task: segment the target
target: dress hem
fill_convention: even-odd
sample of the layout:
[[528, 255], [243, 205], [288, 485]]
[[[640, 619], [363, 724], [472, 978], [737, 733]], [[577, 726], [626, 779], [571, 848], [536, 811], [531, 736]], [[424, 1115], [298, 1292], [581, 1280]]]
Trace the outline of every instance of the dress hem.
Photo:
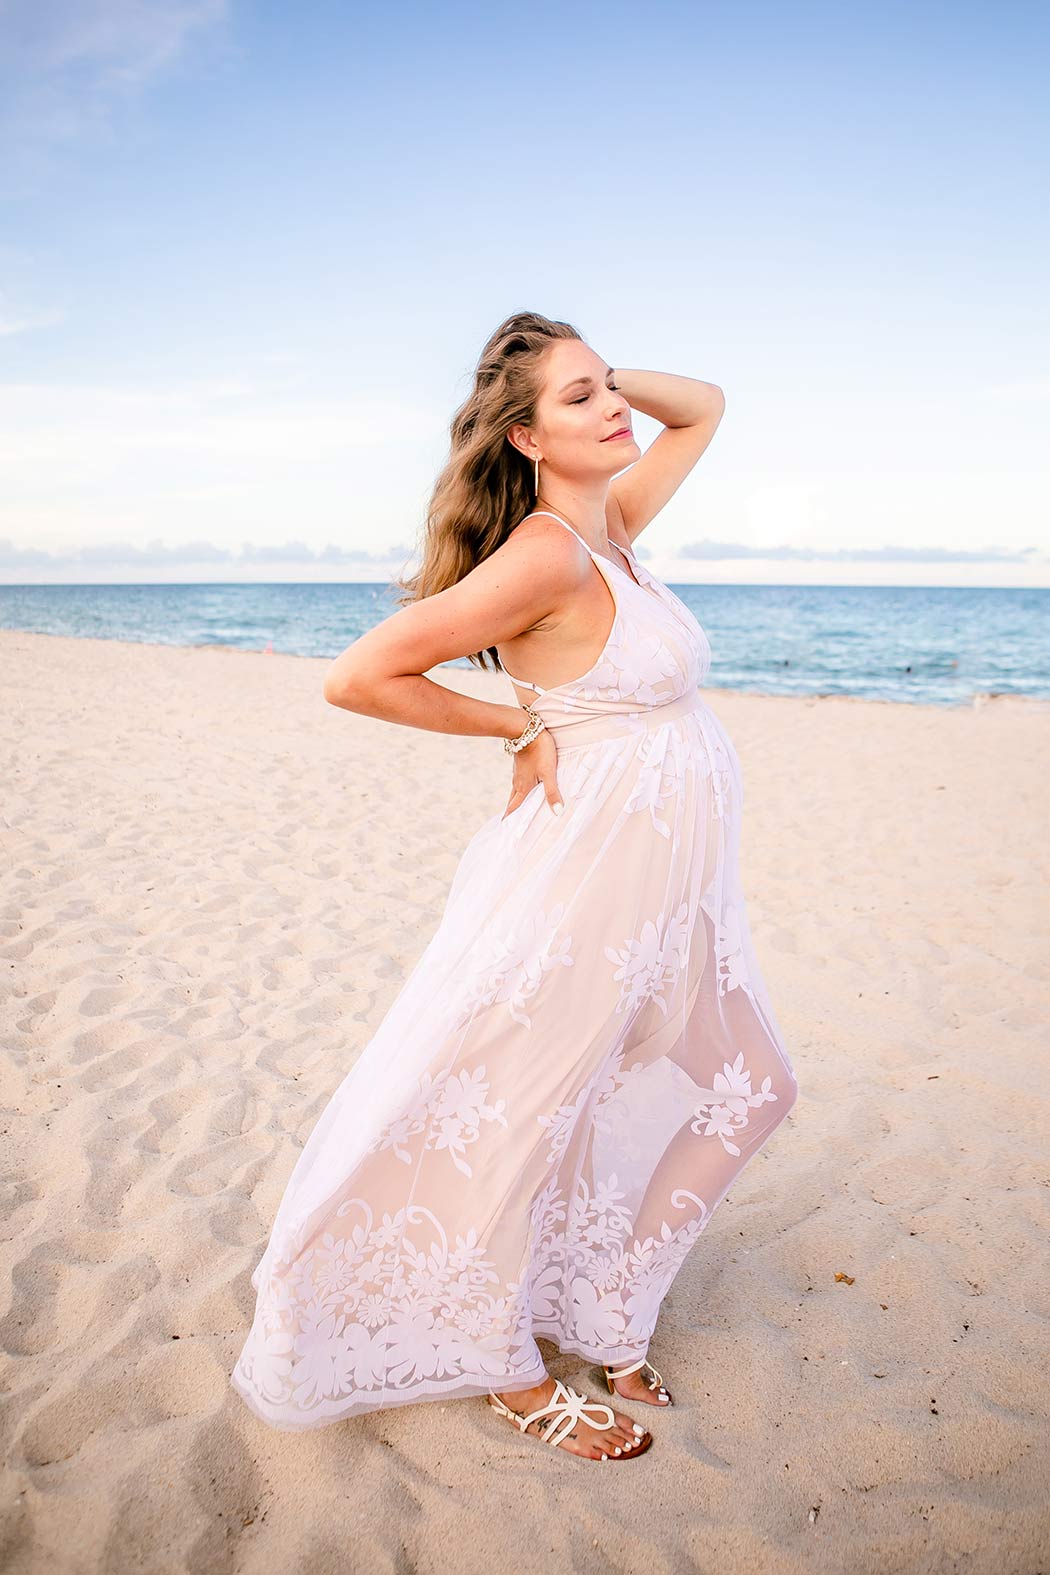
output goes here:
[[[492, 1392], [505, 1394], [538, 1386], [550, 1374], [542, 1361], [530, 1374], [510, 1377], [471, 1375], [442, 1384], [427, 1380], [408, 1389], [375, 1391], [338, 1408], [328, 1401], [308, 1412], [300, 1411], [298, 1421], [267, 1409], [259, 1399], [256, 1390], [247, 1384], [236, 1369], [230, 1374], [229, 1383], [259, 1420], [280, 1431], [295, 1432], [309, 1431], [378, 1411], [428, 1401], [478, 1398]], [[622, 1347], [600, 1349], [564, 1339], [553, 1325], [533, 1324], [533, 1334], [557, 1346], [560, 1355], [575, 1355], [598, 1364], [611, 1366], [638, 1359], [644, 1353]]]
[[455, 1388], [426, 1381], [409, 1389], [394, 1391], [387, 1389], [357, 1398], [338, 1408], [331, 1402], [325, 1402], [309, 1411], [299, 1411], [295, 1420], [277, 1411], [267, 1409], [259, 1399], [256, 1390], [246, 1384], [235, 1368], [229, 1379], [230, 1384], [257, 1418], [276, 1430], [288, 1432], [309, 1431], [374, 1412], [428, 1401], [479, 1398], [493, 1391], [504, 1394], [537, 1386], [547, 1375], [542, 1363], [532, 1374], [509, 1377], [472, 1375], [462, 1381], [452, 1380], [460, 1386]]

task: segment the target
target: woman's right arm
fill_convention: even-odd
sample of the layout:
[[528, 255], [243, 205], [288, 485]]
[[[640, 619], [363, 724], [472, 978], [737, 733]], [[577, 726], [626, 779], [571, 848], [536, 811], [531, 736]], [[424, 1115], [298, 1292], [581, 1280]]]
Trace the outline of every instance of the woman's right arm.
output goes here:
[[350, 645], [330, 666], [324, 681], [324, 698], [331, 704], [357, 713], [431, 731], [462, 735], [517, 738], [528, 722], [521, 705], [480, 701], [422, 676], [439, 663], [476, 652], [509, 640], [545, 618], [558, 615], [580, 581], [579, 555], [573, 538], [562, 529], [529, 523], [452, 587], [400, 609]]

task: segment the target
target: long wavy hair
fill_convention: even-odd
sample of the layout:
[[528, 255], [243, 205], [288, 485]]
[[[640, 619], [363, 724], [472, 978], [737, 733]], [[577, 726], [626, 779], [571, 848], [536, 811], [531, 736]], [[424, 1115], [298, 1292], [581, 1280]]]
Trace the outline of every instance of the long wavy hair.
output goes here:
[[[542, 365], [555, 339], [584, 339], [574, 326], [533, 312], [519, 312], [507, 318], [488, 339], [477, 362], [470, 392], [451, 420], [449, 457], [435, 483], [425, 516], [420, 569], [415, 574], [393, 580], [402, 593], [395, 598], [399, 605], [408, 605], [456, 584], [500, 546], [536, 502], [533, 465], [506, 437], [512, 425], [532, 425], [542, 380]], [[486, 670], [489, 656], [494, 670], [503, 671], [496, 647], [468, 655], [468, 660]]]

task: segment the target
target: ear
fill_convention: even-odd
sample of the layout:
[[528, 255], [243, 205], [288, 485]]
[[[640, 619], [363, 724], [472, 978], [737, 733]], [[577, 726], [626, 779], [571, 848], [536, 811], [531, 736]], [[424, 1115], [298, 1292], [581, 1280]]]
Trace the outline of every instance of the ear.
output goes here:
[[531, 462], [536, 456], [533, 451], [536, 447], [527, 428], [520, 423], [516, 423], [508, 431], [506, 435], [508, 441]]

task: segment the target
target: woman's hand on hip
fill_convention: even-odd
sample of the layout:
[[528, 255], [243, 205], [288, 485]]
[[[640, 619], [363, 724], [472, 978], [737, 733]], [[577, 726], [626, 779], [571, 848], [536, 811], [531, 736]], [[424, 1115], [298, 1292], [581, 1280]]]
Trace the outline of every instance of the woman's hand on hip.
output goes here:
[[506, 819], [522, 802], [538, 783], [543, 783], [547, 803], [554, 813], [562, 813], [563, 803], [557, 782], [557, 746], [550, 731], [544, 728], [529, 745], [513, 755], [513, 778], [511, 794], [502, 819]]

